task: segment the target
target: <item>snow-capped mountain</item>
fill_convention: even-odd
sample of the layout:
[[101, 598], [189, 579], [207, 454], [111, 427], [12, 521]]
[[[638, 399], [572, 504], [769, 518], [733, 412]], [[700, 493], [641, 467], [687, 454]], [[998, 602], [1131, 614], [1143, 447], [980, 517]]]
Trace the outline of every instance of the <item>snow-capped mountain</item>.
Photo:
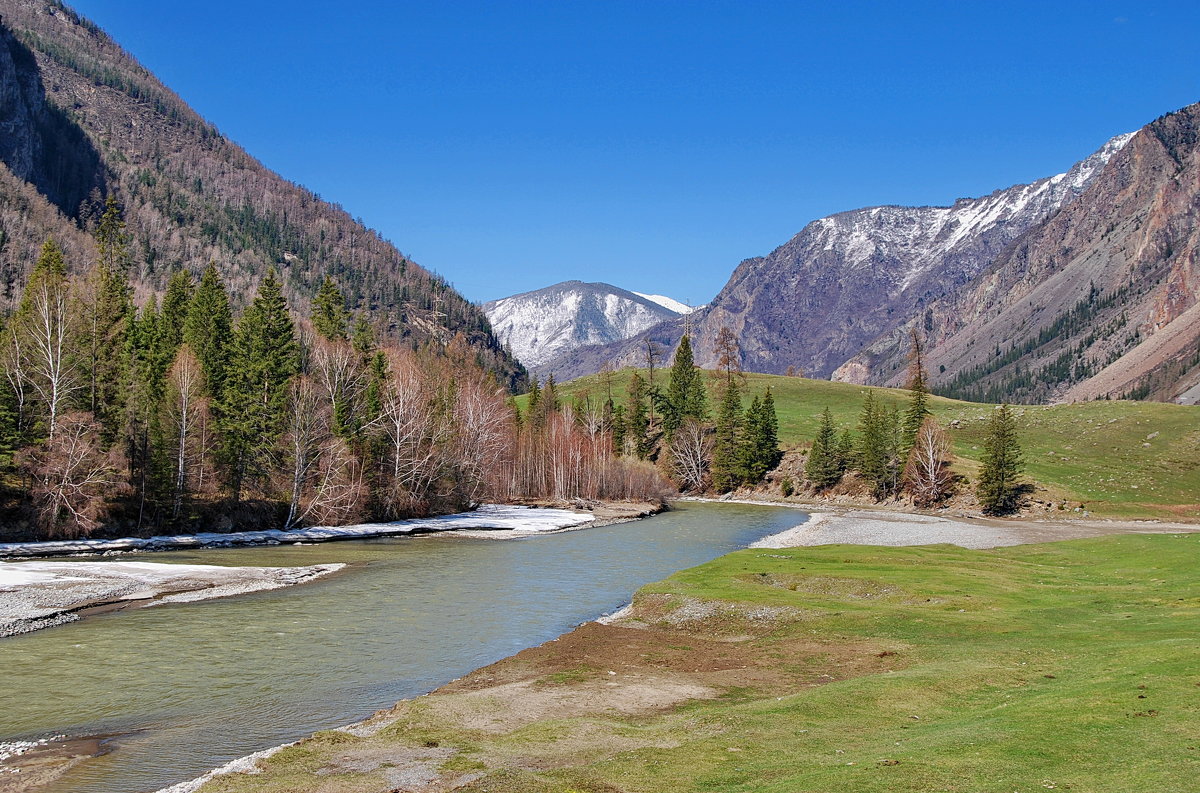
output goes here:
[[923, 311], [929, 302], [975, 279], [1016, 238], [1079, 196], [1109, 160], [1133, 135], [1119, 135], [1066, 172], [976, 198], [961, 199], [946, 207], [879, 206], [840, 213], [813, 221], [787, 243], [766, 256], [743, 261], [696, 326], [697, 359], [703, 365], [713, 365], [712, 341], [721, 326], [729, 326], [739, 337], [746, 370], [781, 373], [791, 366], [811, 376], [826, 377], [870, 342]]
[[[986, 271], [1015, 239], [1074, 201], [1132, 137], [1132, 133], [1112, 138], [1097, 151], [1063, 173], [941, 207], [878, 206], [839, 213], [813, 221], [786, 243], [767, 255], [742, 261], [718, 296], [692, 318], [690, 328], [698, 364], [711, 368], [717, 362], [712, 346], [718, 331], [727, 325], [739, 338], [743, 367], [748, 371], [782, 373], [790, 369], [814, 377], [827, 377], [863, 350], [875, 340], [893, 333], [915, 317], [922, 319], [933, 302], [968, 285]], [[544, 367], [563, 380], [594, 372], [602, 361], [618, 365], [636, 365], [643, 335], [670, 349], [683, 331], [683, 322], [666, 323], [627, 341], [574, 350]], [[842, 378], [853, 379], [852, 373], [841, 371]]]
[[[587, 283], [575, 280], [484, 303], [483, 308], [496, 335], [524, 365], [535, 372], [558, 356], [582, 346], [603, 344], [629, 338], [658, 323], [675, 318], [689, 309], [681, 303], [661, 296], [646, 296], [603, 283]], [[673, 310], [672, 305], [679, 306], [683, 311]]]
[[672, 311], [679, 315], [684, 315], [691, 314], [704, 306], [694, 307], [666, 296], [633, 292], [637, 295], [651, 301]]

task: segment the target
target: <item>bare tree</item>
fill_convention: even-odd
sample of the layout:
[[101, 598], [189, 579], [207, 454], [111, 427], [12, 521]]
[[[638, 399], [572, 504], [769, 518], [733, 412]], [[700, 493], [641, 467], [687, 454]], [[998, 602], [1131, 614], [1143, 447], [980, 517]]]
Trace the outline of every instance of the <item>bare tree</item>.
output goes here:
[[735, 376], [742, 376], [741, 357], [741, 352], [736, 336], [728, 326], [721, 326], [715, 340], [714, 349], [718, 357], [717, 368], [724, 372], [727, 386], [731, 385]]
[[478, 384], [472, 384], [460, 390], [455, 406], [454, 417], [456, 428], [456, 452], [459, 484], [467, 501], [474, 503], [479, 501], [487, 490], [492, 479], [493, 468], [505, 457], [505, 452], [511, 441], [509, 426], [511, 416], [502, 394]]
[[[71, 354], [70, 289], [61, 260], [61, 252], [49, 241], [43, 250], [43, 257], [31, 277], [20, 307], [12, 319], [12, 333], [21, 339], [18, 351], [22, 359], [19, 369], [23, 372], [29, 386], [45, 406], [47, 423], [46, 430], [47, 438], [52, 440], [71, 395], [83, 385]], [[44, 267], [42, 261], [48, 259], [52, 262]]]
[[336, 433], [341, 434], [353, 430], [350, 426], [355, 408], [367, 381], [367, 377], [362, 362], [362, 356], [355, 350], [350, 342], [342, 340], [330, 340], [318, 335], [311, 340], [310, 356], [312, 376], [319, 382], [332, 413], [333, 427]]
[[388, 351], [389, 377], [382, 394], [380, 416], [374, 422], [386, 446], [383, 472], [385, 479], [384, 495], [387, 508], [394, 517], [422, 511], [427, 507], [431, 489], [441, 470], [442, 460], [439, 447], [450, 435], [453, 429], [446, 416], [437, 416], [435, 395], [412, 356], [393, 349]]
[[927, 507], [938, 503], [948, 496], [953, 478], [949, 468], [951, 454], [949, 441], [945, 433], [933, 418], [929, 417], [922, 423], [904, 470], [903, 479], [917, 506]]
[[694, 419], [688, 418], [672, 437], [670, 448], [673, 474], [684, 490], [697, 490], [702, 488], [707, 480], [714, 442], [713, 436], [704, 425]]
[[115, 449], [106, 455], [101, 449], [99, 427], [88, 413], [72, 412], [60, 416], [56, 433], [44, 446], [28, 449], [22, 453], [21, 465], [33, 480], [31, 492], [40, 522], [49, 536], [78, 537], [87, 535], [97, 527], [106, 510], [108, 497], [117, 494], [120, 484], [119, 470], [123, 466]]
[[209, 407], [205, 392], [204, 378], [200, 363], [185, 344], [180, 349], [168, 375], [167, 395], [164, 401], [163, 416], [173, 467], [173, 496], [172, 517], [177, 519], [181, 516], [188, 494], [202, 489], [211, 452], [211, 437], [208, 427]]

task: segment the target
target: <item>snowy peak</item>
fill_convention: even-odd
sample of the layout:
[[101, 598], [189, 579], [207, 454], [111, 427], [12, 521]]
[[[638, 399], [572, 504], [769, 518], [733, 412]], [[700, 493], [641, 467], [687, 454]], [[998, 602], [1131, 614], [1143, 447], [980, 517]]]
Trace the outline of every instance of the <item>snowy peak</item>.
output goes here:
[[738, 333], [746, 368], [777, 374], [791, 368], [819, 377], [827, 377], [874, 339], [893, 330], [916, 312], [923, 312], [930, 302], [978, 277], [1019, 236], [1077, 199], [1133, 135], [1118, 135], [1065, 172], [975, 198], [960, 199], [949, 206], [878, 206], [843, 212], [815, 220], [769, 255], [744, 261], [706, 312], [698, 331], [698, 361], [710, 365], [716, 360], [709, 340], [725, 325]]
[[666, 296], [634, 292], [637, 296], [644, 298], [664, 307], [678, 315], [686, 315], [694, 312], [704, 306], [694, 307]]
[[608, 343], [629, 338], [652, 326], [691, 310], [686, 306], [667, 297], [643, 295], [603, 283], [588, 283], [576, 280], [484, 303], [483, 308], [496, 335], [522, 363], [534, 371], [561, 355], [583, 346]]

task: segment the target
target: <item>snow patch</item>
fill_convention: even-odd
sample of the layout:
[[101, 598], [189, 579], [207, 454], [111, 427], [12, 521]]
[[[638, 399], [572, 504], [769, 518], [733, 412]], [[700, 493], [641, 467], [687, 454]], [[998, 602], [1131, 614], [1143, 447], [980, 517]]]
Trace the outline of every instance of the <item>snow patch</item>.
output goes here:
[[661, 295], [634, 292], [634, 294], [651, 301], [680, 315], [686, 315], [694, 312], [705, 306], [693, 307], [669, 297]]
[[271, 530], [115, 539], [86, 539], [24, 543], [0, 543], [0, 558], [81, 554], [98, 554], [132, 551], [165, 550], [325, 541], [396, 536], [417, 532], [450, 531], [465, 529], [487, 529], [529, 531], [546, 531], [581, 525], [595, 519], [591, 513], [508, 505], [486, 504], [471, 512], [383, 523], [368, 523], [334, 527], [324, 526], [286, 530]]

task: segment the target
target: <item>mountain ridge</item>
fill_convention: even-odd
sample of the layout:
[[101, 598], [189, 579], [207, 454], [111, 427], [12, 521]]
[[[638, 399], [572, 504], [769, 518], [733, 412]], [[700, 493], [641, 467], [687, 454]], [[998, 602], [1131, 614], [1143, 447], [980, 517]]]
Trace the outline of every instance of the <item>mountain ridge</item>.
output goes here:
[[679, 314], [651, 297], [602, 282], [569, 281], [487, 302], [482, 307], [497, 335], [524, 365], [536, 372], [548, 362], [579, 347], [622, 340]]
[[[2, 0], [0, 8], [0, 86], [0, 105], [14, 122], [0, 136], [0, 207], [0, 276], [6, 285], [1, 308], [11, 308], [19, 296], [13, 285], [23, 280], [43, 239], [53, 234], [65, 246], [70, 265], [81, 270], [95, 257], [88, 234], [109, 194], [124, 208], [132, 261], [130, 276], [140, 299], [162, 291], [172, 272], [183, 267], [197, 274], [211, 261], [218, 263], [236, 305], [245, 303], [268, 268], [277, 269], [293, 306], [303, 308], [327, 274], [339, 282], [351, 308], [369, 312], [379, 330], [415, 346], [443, 346], [460, 335], [485, 366], [510, 388], [523, 380], [524, 372], [503, 350], [480, 310], [452, 289], [445, 279], [419, 265], [344, 210], [274, 172], [225, 137], [94, 24], [57, 0]], [[62, 173], [54, 171], [54, 153], [82, 150], [81, 160]]]

